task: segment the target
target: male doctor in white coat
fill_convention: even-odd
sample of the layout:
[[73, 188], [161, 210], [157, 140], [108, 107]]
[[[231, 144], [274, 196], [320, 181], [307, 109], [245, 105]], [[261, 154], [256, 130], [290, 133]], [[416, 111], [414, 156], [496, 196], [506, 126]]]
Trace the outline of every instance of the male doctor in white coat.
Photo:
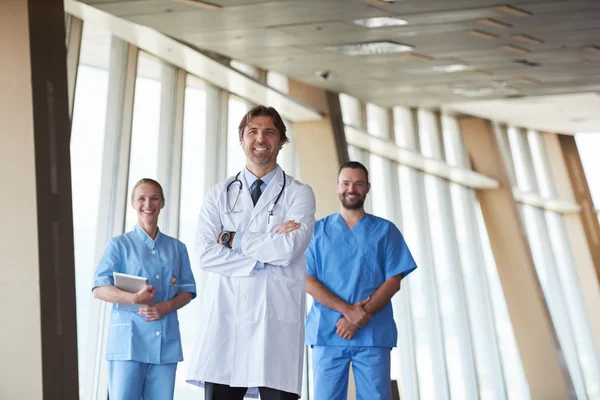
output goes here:
[[233, 400], [261, 396], [262, 400], [297, 400], [301, 393], [304, 345], [305, 287], [305, 262], [304, 253], [311, 240], [315, 218], [315, 199], [311, 188], [288, 175], [277, 165], [277, 154], [288, 140], [285, 125], [277, 111], [271, 107], [258, 106], [251, 109], [243, 118], [238, 128], [240, 141], [246, 155], [246, 169], [210, 188], [205, 198], [197, 228], [196, 247], [202, 270], [209, 271], [200, 320], [200, 328], [190, 362], [187, 382], [205, 387], [205, 400]]

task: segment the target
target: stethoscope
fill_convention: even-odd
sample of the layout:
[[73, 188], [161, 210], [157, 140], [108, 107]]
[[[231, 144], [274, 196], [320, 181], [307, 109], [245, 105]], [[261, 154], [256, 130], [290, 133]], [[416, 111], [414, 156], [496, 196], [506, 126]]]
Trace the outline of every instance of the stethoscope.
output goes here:
[[[241, 171], [236, 174], [236, 175], [234, 180], [227, 185], [226, 192], [226, 202], [229, 209], [225, 211], [225, 215], [226, 214], [234, 213], [242, 211], [234, 211], [240, 196], [241, 192], [243, 188], [243, 184], [239, 178]], [[285, 189], [286, 183], [286, 174], [282, 169], [283, 181], [283, 185], [273, 203], [270, 204], [267, 210], [268, 214], [268, 224], [270, 224], [271, 218], [273, 215], [273, 211], [277, 204]], [[236, 182], [239, 184], [239, 188], [233, 207], [230, 206], [229, 198], [228, 195], [230, 187]]]

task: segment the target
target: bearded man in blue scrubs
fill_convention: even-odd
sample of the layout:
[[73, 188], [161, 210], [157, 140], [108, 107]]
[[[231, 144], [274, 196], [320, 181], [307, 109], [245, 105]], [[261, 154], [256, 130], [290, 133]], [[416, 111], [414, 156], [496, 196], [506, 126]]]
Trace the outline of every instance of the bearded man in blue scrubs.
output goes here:
[[341, 167], [338, 177], [337, 190], [341, 204], [340, 212], [326, 217], [316, 222], [312, 240], [306, 252], [307, 272], [306, 290], [313, 297], [314, 302], [306, 321], [306, 343], [312, 347], [315, 396], [317, 400], [346, 400], [347, 394], [349, 367], [352, 362], [358, 400], [391, 399], [390, 356], [391, 348], [397, 345], [397, 332], [391, 302], [392, 296], [400, 290], [400, 282], [417, 267], [399, 229], [391, 222], [364, 212], [364, 202], [370, 189], [367, 169], [359, 162], [348, 162]]

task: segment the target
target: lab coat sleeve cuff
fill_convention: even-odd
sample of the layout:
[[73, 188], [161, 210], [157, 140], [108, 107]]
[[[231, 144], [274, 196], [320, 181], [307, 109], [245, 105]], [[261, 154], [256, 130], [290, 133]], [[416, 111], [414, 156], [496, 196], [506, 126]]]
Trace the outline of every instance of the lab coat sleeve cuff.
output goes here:
[[236, 250], [237, 252], [241, 254], [241, 249], [242, 241], [244, 234], [243, 232], [236, 232], [232, 243], [232, 249]]

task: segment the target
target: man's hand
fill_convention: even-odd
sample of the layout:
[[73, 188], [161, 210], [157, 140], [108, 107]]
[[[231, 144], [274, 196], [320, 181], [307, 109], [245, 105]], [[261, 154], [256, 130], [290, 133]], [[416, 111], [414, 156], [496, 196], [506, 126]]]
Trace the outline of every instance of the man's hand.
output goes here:
[[146, 321], [148, 322], [160, 320], [166, 314], [171, 311], [171, 305], [167, 302], [161, 302], [159, 303], [153, 304], [141, 307], [139, 313], [141, 316], [146, 317]]
[[351, 324], [345, 317], [341, 317], [336, 324], [336, 334], [342, 338], [346, 340], [351, 339], [359, 328], [355, 325]]
[[145, 287], [138, 292], [134, 295], [133, 303], [136, 304], [152, 304], [156, 291], [153, 285], [150, 285]]
[[297, 221], [291, 220], [289, 220], [279, 226], [278, 230], [275, 232], [278, 234], [287, 234], [292, 232], [300, 228], [301, 224]]
[[349, 305], [343, 313], [344, 316], [348, 321], [350, 323], [357, 326], [359, 328], [364, 326], [372, 319], [372, 315], [365, 311], [363, 307], [370, 299], [370, 297], [366, 299], [352, 305]]

